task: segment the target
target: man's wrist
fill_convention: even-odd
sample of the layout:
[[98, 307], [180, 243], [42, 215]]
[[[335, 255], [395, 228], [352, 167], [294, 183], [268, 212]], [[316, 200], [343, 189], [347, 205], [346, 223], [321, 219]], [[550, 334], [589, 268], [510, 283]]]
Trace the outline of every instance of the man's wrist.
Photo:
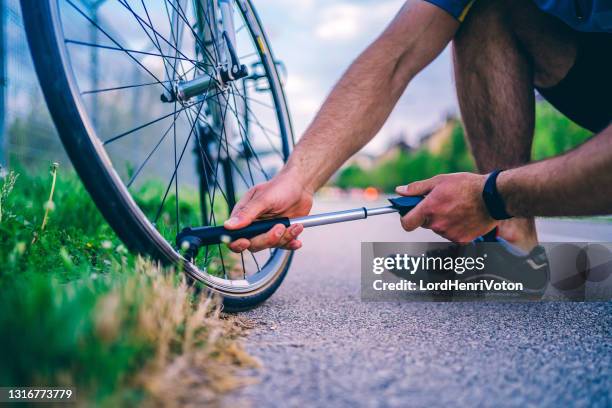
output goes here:
[[496, 220], [503, 220], [511, 218], [513, 217], [508, 213], [505, 201], [498, 189], [497, 182], [499, 175], [503, 172], [500, 170], [495, 170], [487, 176], [482, 193], [482, 197], [489, 215]]
[[517, 173], [516, 169], [508, 169], [510, 170], [505, 170], [498, 175], [496, 182], [497, 189], [505, 204], [506, 211], [516, 217], [523, 217], [524, 215], [516, 205], [517, 202], [514, 198], [517, 192], [515, 190], [516, 185], [515, 181]]
[[314, 193], [319, 187], [312, 184], [314, 178], [312, 174], [309, 174], [309, 172], [293, 160], [290, 159], [283, 168], [279, 174], [279, 176], [285, 177], [293, 183], [300, 185], [301, 188], [311, 194], [315, 194]]

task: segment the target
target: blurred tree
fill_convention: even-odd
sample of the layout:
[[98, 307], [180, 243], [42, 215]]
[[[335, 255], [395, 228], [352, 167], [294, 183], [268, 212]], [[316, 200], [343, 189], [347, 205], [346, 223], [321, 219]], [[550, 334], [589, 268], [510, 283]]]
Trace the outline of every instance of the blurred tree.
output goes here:
[[367, 187], [367, 181], [370, 176], [357, 164], [352, 164], [342, 170], [338, 177], [336, 181], [336, 185], [343, 189], [354, 188], [356, 187], [359, 188]]
[[582, 128], [560, 113], [556, 109], [546, 102], [537, 103], [536, 112], [536, 118], [535, 135], [532, 152], [532, 156], [533, 160], [539, 160], [561, 154], [579, 145], [592, 136], [591, 132]]
[[[396, 186], [431, 177], [438, 174], [467, 171], [475, 171], [475, 164], [466, 141], [462, 125], [457, 121], [450, 135], [445, 141], [437, 154], [432, 153], [424, 143], [419, 149], [411, 151], [403, 151], [396, 156], [377, 164], [369, 171], [365, 171], [358, 164], [354, 163], [340, 171], [335, 183], [340, 188], [364, 188], [370, 186], [376, 187], [385, 192], [392, 192]], [[591, 133], [577, 125], [554, 109], [548, 102], [539, 102], [536, 108], [536, 123], [532, 154], [534, 161], [564, 153], [582, 143], [591, 136]]]

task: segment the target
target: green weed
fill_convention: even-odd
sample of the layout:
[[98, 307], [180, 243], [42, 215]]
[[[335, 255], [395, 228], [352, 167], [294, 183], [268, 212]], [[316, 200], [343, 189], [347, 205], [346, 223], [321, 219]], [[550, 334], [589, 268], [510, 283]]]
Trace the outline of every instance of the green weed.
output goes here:
[[[0, 386], [75, 386], [80, 405], [129, 406], [136, 404], [200, 406], [214, 402], [219, 395], [243, 384], [246, 380], [236, 375], [241, 366], [252, 366], [257, 363], [242, 351], [237, 339], [247, 326], [242, 320], [222, 316], [217, 301], [204, 295], [196, 296], [180, 274], [128, 252], [102, 218], [76, 176], [55, 167], [49, 175], [32, 176], [20, 170], [6, 173], [2, 179], [0, 237], [0, 315], [2, 361], [0, 365]], [[48, 203], [54, 203], [52, 212]]]

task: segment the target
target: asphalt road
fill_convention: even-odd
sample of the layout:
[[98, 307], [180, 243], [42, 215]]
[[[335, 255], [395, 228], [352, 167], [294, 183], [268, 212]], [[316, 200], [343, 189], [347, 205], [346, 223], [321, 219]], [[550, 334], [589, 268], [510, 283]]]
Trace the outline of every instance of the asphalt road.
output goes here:
[[[360, 241], [432, 241], [438, 239], [427, 230], [406, 234], [393, 214], [363, 221], [307, 230], [303, 235], [304, 248], [297, 253], [289, 275], [277, 293], [261, 307], [245, 314], [257, 322], [257, 327], [246, 340], [250, 352], [262, 361], [263, 367], [256, 372], [259, 382], [227, 400], [227, 406], [238, 401], [255, 406], [278, 407], [305, 407], [314, 406], [337, 407], [475, 406], [484, 407], [517, 406], [559, 407], [566, 406], [612, 406], [612, 302], [604, 303], [429, 303], [425, 302], [369, 303], [360, 301]], [[547, 221], [539, 225], [542, 240], [612, 240], [611, 225], [577, 222]], [[320, 202], [316, 211], [325, 211], [350, 207], [351, 203]]]

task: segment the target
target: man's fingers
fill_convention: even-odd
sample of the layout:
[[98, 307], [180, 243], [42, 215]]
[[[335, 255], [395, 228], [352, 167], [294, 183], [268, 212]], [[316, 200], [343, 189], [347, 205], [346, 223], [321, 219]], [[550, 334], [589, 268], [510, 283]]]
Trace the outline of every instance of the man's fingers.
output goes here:
[[286, 230], [285, 226], [281, 224], [276, 224], [271, 230], [264, 234], [262, 234], [251, 239], [250, 245], [249, 249], [253, 252], [256, 252], [266, 248], [277, 247], [283, 236]]
[[261, 198], [256, 198], [252, 193], [244, 196], [236, 205], [229, 219], [224, 222], [224, 226], [229, 229], [237, 229], [245, 227], [252, 223], [258, 216], [266, 210], [266, 205]]
[[[275, 247], [294, 250], [301, 247], [301, 243], [295, 239], [300, 235], [304, 228], [301, 224], [296, 224], [286, 228], [280, 223], [267, 233], [255, 237], [250, 240], [243, 238], [239, 239], [228, 244], [229, 249], [237, 253], [243, 252], [244, 250], [249, 249], [253, 252], [256, 252], [266, 248]], [[279, 232], [281, 234], [280, 239], [278, 236]]]
[[288, 227], [286, 231], [277, 245], [279, 247], [286, 247], [289, 243], [297, 238], [301, 233], [304, 229], [304, 227], [300, 224], [296, 224], [289, 227]]
[[234, 252], [238, 253], [242, 252], [250, 247], [250, 242], [249, 240], [244, 238], [240, 238], [240, 239], [234, 241], [228, 244], [228, 248]]
[[302, 246], [302, 242], [298, 240], [293, 240], [291, 241], [282, 247], [285, 249], [293, 250], [297, 250], [301, 248]]
[[426, 222], [426, 217], [424, 209], [423, 202], [421, 204], [417, 205], [414, 209], [409, 212], [403, 217], [401, 219], [401, 223], [403, 228], [407, 231], [412, 231], [421, 226]]
[[425, 195], [429, 193], [433, 189], [437, 182], [434, 177], [426, 180], [418, 181], [414, 182], [407, 185], [401, 186], [396, 187], [396, 193], [404, 196]]

